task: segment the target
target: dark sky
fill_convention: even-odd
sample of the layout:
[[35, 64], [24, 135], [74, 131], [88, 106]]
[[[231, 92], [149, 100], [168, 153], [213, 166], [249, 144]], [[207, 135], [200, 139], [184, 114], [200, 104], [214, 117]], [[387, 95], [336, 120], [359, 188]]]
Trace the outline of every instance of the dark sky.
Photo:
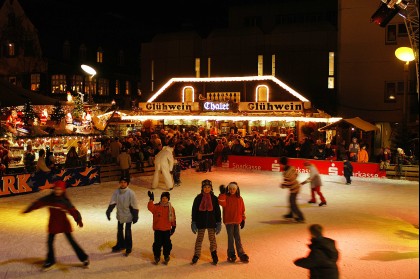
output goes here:
[[[172, 1], [146, 1], [124, 0], [115, 1], [83, 0], [19, 0], [27, 15], [39, 31], [41, 36], [46, 33], [50, 34], [71, 33], [82, 37], [84, 33], [90, 34], [94, 33], [100, 36], [110, 36], [108, 37], [138, 35], [141, 40], [148, 40], [157, 32], [169, 32], [177, 30], [196, 30], [204, 36], [212, 27], [220, 27], [227, 26], [228, 5], [236, 1], [222, 0], [194, 1], [190, 0]], [[1, 4], [5, 1], [0, 0]]]

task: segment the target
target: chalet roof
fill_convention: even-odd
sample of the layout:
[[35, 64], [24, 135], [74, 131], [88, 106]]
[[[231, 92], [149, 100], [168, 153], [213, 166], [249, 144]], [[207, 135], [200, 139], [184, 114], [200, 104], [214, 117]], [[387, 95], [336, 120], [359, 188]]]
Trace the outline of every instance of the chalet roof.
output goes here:
[[274, 76], [247, 76], [245, 77], [220, 77], [198, 78], [172, 78], [157, 91], [147, 102], [162, 101], [180, 101], [179, 93], [182, 87], [187, 86], [193, 86], [198, 90], [195, 94], [197, 97], [205, 92], [237, 92], [248, 91], [243, 94], [241, 101], [254, 101], [255, 91], [255, 86], [264, 83], [270, 86], [271, 90], [270, 97], [274, 101], [298, 101], [310, 103], [310, 101], [292, 88]]
[[320, 131], [332, 130], [333, 129], [338, 126], [342, 125], [346, 126], [347, 125], [353, 126], [357, 128], [366, 132], [371, 131], [375, 131], [379, 129], [379, 128], [372, 124], [358, 117], [353, 117], [355, 118], [345, 119], [341, 119], [341, 120], [318, 129]]

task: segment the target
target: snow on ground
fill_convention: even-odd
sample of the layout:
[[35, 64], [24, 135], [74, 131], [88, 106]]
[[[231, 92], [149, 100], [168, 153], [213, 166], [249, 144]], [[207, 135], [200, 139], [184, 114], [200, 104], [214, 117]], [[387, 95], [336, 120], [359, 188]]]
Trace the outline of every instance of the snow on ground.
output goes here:
[[[235, 170], [218, 168], [208, 173], [196, 173], [192, 168], [181, 173], [182, 185], [171, 191], [171, 201], [176, 211], [177, 229], [172, 238], [173, 248], [169, 265], [154, 265], [152, 250], [153, 237], [151, 212], [147, 212], [148, 192], [152, 176], [135, 177], [129, 187], [136, 192], [141, 207], [139, 223], [133, 225], [133, 252], [128, 258], [119, 253], [111, 253], [111, 248], [116, 242], [117, 225], [114, 210], [111, 221], [107, 220], [105, 213], [112, 193], [118, 186], [117, 181], [82, 187], [68, 189], [69, 196], [82, 215], [85, 226], [79, 229], [72, 220], [75, 238], [90, 256], [91, 264], [90, 269], [83, 269], [71, 247], [63, 235], [57, 235], [55, 242], [57, 268], [47, 272], [39, 272], [46, 253], [48, 209], [40, 209], [25, 215], [20, 212], [33, 201], [46, 194], [50, 190], [12, 197], [0, 198], [0, 278], [195, 278], [260, 278], [293, 279], [308, 278], [308, 270], [294, 266], [293, 260], [308, 253], [309, 234], [307, 229], [310, 224], [318, 223], [324, 226], [326, 236], [335, 239], [341, 255], [338, 264], [342, 279], [377, 279], [396, 278], [413, 279], [419, 277], [419, 183], [400, 180], [354, 178], [352, 185], [345, 185], [344, 177], [322, 176], [324, 183], [322, 190], [328, 202], [326, 207], [306, 203], [310, 197], [309, 184], [304, 185], [298, 199], [298, 203], [306, 218], [306, 224], [289, 223], [281, 218], [288, 210], [288, 190], [279, 188], [282, 177], [281, 173]], [[201, 189], [201, 182], [204, 178], [212, 180], [214, 191], [217, 196], [219, 185], [234, 181], [238, 182], [246, 207], [247, 218], [245, 227], [241, 232], [243, 245], [251, 261], [247, 264], [237, 263], [233, 264], [226, 261], [227, 237], [224, 228], [217, 238], [219, 262], [217, 266], [212, 265], [207, 234], [204, 241], [201, 258], [195, 266], [190, 265], [194, 250], [195, 236], [190, 230], [192, 201]], [[156, 202], [165, 188], [163, 182], [155, 192]], [[299, 178], [302, 182], [308, 175], [302, 174]]]

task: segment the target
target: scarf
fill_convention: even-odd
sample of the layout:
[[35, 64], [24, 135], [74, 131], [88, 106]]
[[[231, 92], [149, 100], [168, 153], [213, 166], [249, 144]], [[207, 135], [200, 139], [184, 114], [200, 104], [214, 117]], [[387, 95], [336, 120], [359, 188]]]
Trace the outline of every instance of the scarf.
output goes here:
[[199, 211], [213, 211], [213, 206], [211, 197], [210, 193], [203, 193], [202, 199], [199, 207]]
[[168, 202], [165, 204], [164, 205], [161, 201], [160, 205], [162, 206], [166, 206], [168, 207], [168, 211], [169, 221], [171, 224], [173, 221], [173, 213], [172, 206], [170, 202]]

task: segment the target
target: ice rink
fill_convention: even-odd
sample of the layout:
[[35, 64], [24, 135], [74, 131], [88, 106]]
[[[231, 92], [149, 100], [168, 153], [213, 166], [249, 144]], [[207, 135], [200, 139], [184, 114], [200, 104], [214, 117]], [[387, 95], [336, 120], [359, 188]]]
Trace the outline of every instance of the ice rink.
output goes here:
[[[252, 278], [301, 279], [308, 278], [308, 271], [293, 265], [294, 259], [307, 255], [310, 236], [307, 229], [310, 224], [318, 223], [325, 227], [325, 236], [335, 239], [340, 253], [338, 264], [341, 279], [414, 279], [419, 278], [419, 183], [401, 180], [353, 178], [352, 185], [345, 185], [344, 177], [322, 176], [324, 184], [322, 191], [327, 200], [327, 207], [306, 203], [310, 198], [309, 184], [303, 185], [297, 200], [306, 219], [306, 224], [290, 223], [282, 219], [282, 215], [288, 213], [288, 190], [279, 188], [282, 177], [281, 173], [236, 170], [219, 168], [207, 173], [197, 173], [193, 168], [181, 172], [182, 185], [171, 191], [171, 202], [176, 211], [177, 225], [176, 231], [172, 238], [173, 248], [169, 265], [153, 265], [152, 245], [153, 241], [152, 214], [147, 210], [148, 192], [153, 176], [134, 177], [129, 187], [135, 191], [140, 205], [139, 222], [133, 225], [133, 251], [128, 258], [119, 253], [111, 253], [111, 248], [116, 242], [117, 223], [114, 210], [111, 221], [107, 220], [105, 213], [113, 191], [119, 186], [118, 181], [68, 189], [68, 196], [83, 216], [84, 228], [78, 228], [70, 215], [74, 231], [73, 236], [90, 256], [91, 264], [89, 269], [83, 269], [74, 252], [62, 233], [56, 237], [55, 246], [57, 263], [56, 268], [47, 272], [40, 272], [46, 253], [48, 210], [43, 208], [24, 215], [20, 213], [34, 200], [49, 193], [50, 190], [0, 199], [0, 278], [152, 278], [189, 278], [193, 279], [242, 278]], [[217, 238], [219, 261], [217, 266], [212, 265], [207, 234], [204, 239], [201, 257], [196, 265], [190, 264], [193, 255], [196, 236], [191, 231], [191, 209], [194, 197], [201, 191], [201, 182], [204, 178], [212, 180], [215, 194], [219, 195], [219, 185], [234, 181], [238, 183], [245, 203], [247, 216], [245, 228], [241, 232], [243, 246], [250, 259], [248, 264], [226, 262], [227, 236], [224, 226]], [[163, 182], [154, 190], [156, 203], [165, 189]], [[298, 179], [302, 181], [308, 176], [302, 173]]]

